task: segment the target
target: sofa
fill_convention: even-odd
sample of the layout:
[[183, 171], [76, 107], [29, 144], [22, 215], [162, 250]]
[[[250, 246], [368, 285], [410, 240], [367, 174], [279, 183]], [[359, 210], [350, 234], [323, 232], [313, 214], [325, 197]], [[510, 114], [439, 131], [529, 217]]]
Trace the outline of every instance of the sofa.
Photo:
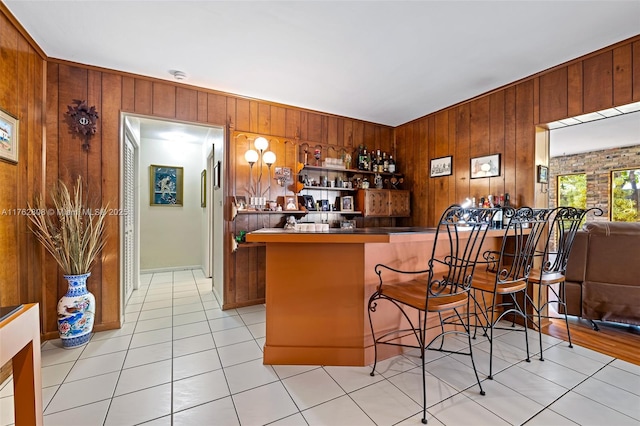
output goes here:
[[640, 325], [640, 223], [606, 222], [587, 222], [576, 235], [568, 261], [566, 273], [566, 290], [567, 314], [594, 321], [609, 321], [628, 324]]

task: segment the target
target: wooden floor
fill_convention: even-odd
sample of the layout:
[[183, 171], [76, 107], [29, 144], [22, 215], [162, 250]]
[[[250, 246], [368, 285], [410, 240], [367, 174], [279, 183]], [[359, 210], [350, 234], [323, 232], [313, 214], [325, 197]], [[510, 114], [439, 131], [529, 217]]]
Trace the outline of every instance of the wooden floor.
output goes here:
[[[569, 319], [572, 343], [582, 346], [640, 366], [640, 327], [623, 324], [614, 324], [603, 322], [597, 322], [600, 331], [593, 330], [590, 321], [573, 318]], [[567, 340], [567, 334], [565, 324], [563, 319], [552, 319], [549, 325], [543, 327], [543, 333], [547, 334], [560, 339]]]

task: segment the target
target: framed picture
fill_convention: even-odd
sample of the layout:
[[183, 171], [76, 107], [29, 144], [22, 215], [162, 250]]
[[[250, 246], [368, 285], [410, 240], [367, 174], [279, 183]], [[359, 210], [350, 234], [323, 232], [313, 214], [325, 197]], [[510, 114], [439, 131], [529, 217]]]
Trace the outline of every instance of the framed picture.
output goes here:
[[330, 211], [329, 200], [327, 199], [323, 199], [321, 200], [320, 201], [320, 210], [323, 211]]
[[443, 157], [431, 159], [430, 166], [430, 177], [434, 177], [447, 176], [452, 175], [452, 156]]
[[221, 161], [217, 161], [214, 166], [213, 175], [213, 186], [214, 190], [220, 188], [221, 184], [221, 167], [222, 169]]
[[500, 176], [501, 165], [500, 162], [501, 154], [494, 154], [491, 155], [473, 158], [471, 160], [471, 179], [490, 177]]
[[537, 168], [537, 182], [547, 184], [548, 182], [548, 167], [543, 165], [538, 165]]
[[200, 193], [201, 197], [201, 207], [206, 207], [206, 169], [202, 169], [204, 170], [201, 173], [201, 189]]
[[297, 204], [296, 197], [294, 196], [285, 196], [284, 199], [284, 210], [290, 211], [297, 210], [298, 210], [298, 206]]
[[316, 205], [312, 195], [302, 195], [305, 208], [310, 211], [316, 211]]
[[244, 196], [235, 196], [235, 203], [238, 210], [246, 210], [247, 208], [247, 204], [246, 197]]
[[340, 210], [346, 212], [353, 212], [354, 210], [354, 200], [353, 196], [344, 196], [340, 198]]
[[173, 166], [150, 165], [150, 205], [169, 206], [183, 206], [183, 167]]
[[18, 162], [18, 150], [19, 120], [11, 115], [0, 109], [0, 158], [16, 163]]

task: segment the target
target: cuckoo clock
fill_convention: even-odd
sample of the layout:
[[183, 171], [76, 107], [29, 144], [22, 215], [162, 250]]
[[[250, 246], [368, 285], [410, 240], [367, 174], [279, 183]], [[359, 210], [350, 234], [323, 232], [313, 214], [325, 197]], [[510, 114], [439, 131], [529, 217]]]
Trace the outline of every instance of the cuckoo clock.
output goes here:
[[83, 138], [83, 149], [88, 150], [89, 148], [89, 139], [96, 133], [98, 114], [94, 106], [88, 107], [86, 101], [82, 100], [73, 100], [73, 105], [68, 105], [67, 118], [71, 131], [79, 133]]

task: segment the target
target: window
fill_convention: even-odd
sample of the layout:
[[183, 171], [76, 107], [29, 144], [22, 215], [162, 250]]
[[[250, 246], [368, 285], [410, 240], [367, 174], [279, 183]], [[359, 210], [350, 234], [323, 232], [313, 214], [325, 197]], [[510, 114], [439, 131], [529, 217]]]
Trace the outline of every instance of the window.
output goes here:
[[558, 175], [558, 206], [569, 207], [573, 207], [582, 209], [586, 209], [587, 191], [587, 183], [586, 174], [580, 174]]
[[624, 169], [622, 170], [615, 170], [611, 172], [611, 185], [610, 200], [611, 220], [623, 222], [640, 222], [639, 208], [640, 202], [640, 169]]

